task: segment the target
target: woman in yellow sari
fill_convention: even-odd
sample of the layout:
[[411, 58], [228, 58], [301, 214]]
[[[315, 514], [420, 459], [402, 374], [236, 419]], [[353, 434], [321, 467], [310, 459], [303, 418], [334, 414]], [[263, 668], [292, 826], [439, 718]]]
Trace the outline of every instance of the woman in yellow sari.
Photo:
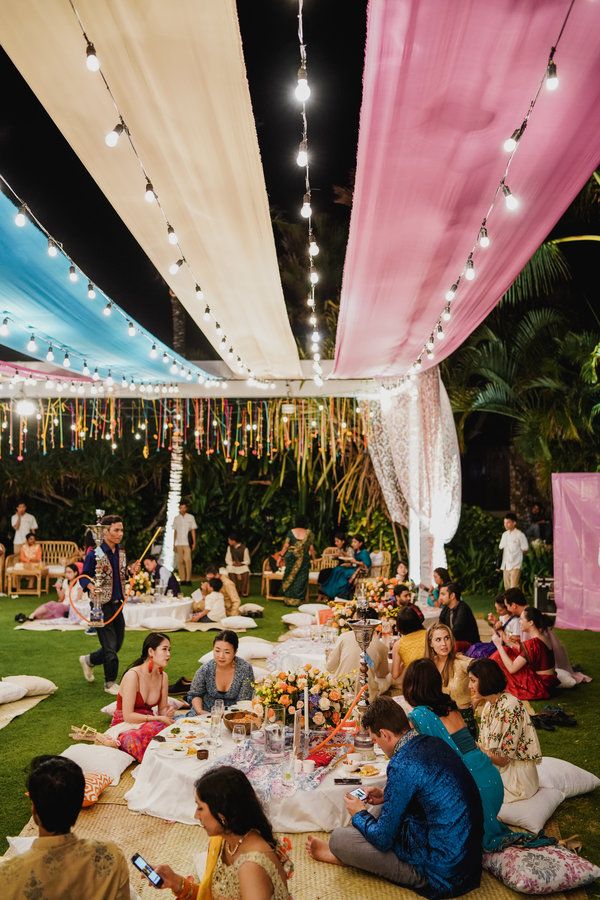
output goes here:
[[305, 602], [307, 592], [311, 558], [315, 557], [312, 533], [309, 528], [308, 518], [299, 514], [296, 518], [294, 527], [288, 532], [285, 542], [279, 554], [279, 559], [283, 561], [285, 568], [282, 584], [282, 595], [286, 605], [296, 607]]

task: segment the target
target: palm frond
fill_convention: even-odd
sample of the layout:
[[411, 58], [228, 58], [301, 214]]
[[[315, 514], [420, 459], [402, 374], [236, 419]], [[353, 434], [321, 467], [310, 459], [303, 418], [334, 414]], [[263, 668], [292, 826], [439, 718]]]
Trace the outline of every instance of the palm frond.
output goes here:
[[502, 298], [500, 304], [516, 306], [524, 301], [538, 297], [550, 295], [556, 286], [570, 279], [570, 270], [563, 254], [559, 246], [550, 242], [544, 242], [526, 264]]

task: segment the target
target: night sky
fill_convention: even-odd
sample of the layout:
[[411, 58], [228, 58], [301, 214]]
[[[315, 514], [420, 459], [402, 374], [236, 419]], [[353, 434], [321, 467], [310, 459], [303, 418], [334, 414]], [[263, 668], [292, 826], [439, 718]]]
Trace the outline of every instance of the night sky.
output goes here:
[[[6, 55], [0, 48], [0, 82], [3, 88], [3, 112], [0, 127], [0, 171], [53, 235], [64, 244], [70, 255], [117, 303], [166, 343], [171, 344], [171, 316], [168, 288]], [[304, 0], [304, 36], [307, 48], [311, 97], [309, 107], [309, 144], [311, 152], [311, 184], [315, 207], [338, 215], [342, 213], [333, 203], [332, 185], [347, 185], [355, 166], [366, 26], [366, 0]], [[291, 221], [298, 221], [303, 189], [303, 171], [294, 162], [300, 137], [299, 105], [293, 96], [299, 60], [297, 29], [297, 2], [291, 0], [237, 0], [240, 28], [270, 206]], [[217, 358], [215, 353], [188, 318], [188, 343], [203, 350], [202, 358]], [[2, 347], [2, 355], [6, 360], [15, 357]]]

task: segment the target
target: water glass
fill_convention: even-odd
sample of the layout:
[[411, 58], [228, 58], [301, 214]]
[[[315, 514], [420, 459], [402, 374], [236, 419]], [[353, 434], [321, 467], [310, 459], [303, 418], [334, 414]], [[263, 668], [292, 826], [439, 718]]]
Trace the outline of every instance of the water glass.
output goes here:
[[219, 713], [214, 711], [211, 712], [210, 727], [210, 735], [211, 739], [216, 741], [220, 738], [221, 726], [221, 717]]
[[232, 738], [235, 744], [240, 745], [246, 738], [246, 730], [244, 724], [234, 724], [232, 732]]
[[280, 757], [284, 756], [285, 746], [285, 728], [279, 724], [269, 724], [264, 727], [265, 739], [265, 752], [267, 756]]
[[217, 713], [222, 720], [225, 710], [225, 705], [223, 700], [218, 699], [213, 702], [212, 712], [217, 715]]

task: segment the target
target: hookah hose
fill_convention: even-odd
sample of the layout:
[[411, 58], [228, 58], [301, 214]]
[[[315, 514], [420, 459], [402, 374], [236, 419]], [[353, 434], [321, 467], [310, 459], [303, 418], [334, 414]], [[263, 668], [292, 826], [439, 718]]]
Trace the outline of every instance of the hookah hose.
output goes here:
[[311, 754], [316, 752], [325, 747], [344, 726], [348, 720], [359, 701], [362, 695], [367, 688], [366, 683], [356, 695], [345, 716], [331, 732], [327, 736], [324, 740], [319, 743], [316, 747], [311, 750]]

